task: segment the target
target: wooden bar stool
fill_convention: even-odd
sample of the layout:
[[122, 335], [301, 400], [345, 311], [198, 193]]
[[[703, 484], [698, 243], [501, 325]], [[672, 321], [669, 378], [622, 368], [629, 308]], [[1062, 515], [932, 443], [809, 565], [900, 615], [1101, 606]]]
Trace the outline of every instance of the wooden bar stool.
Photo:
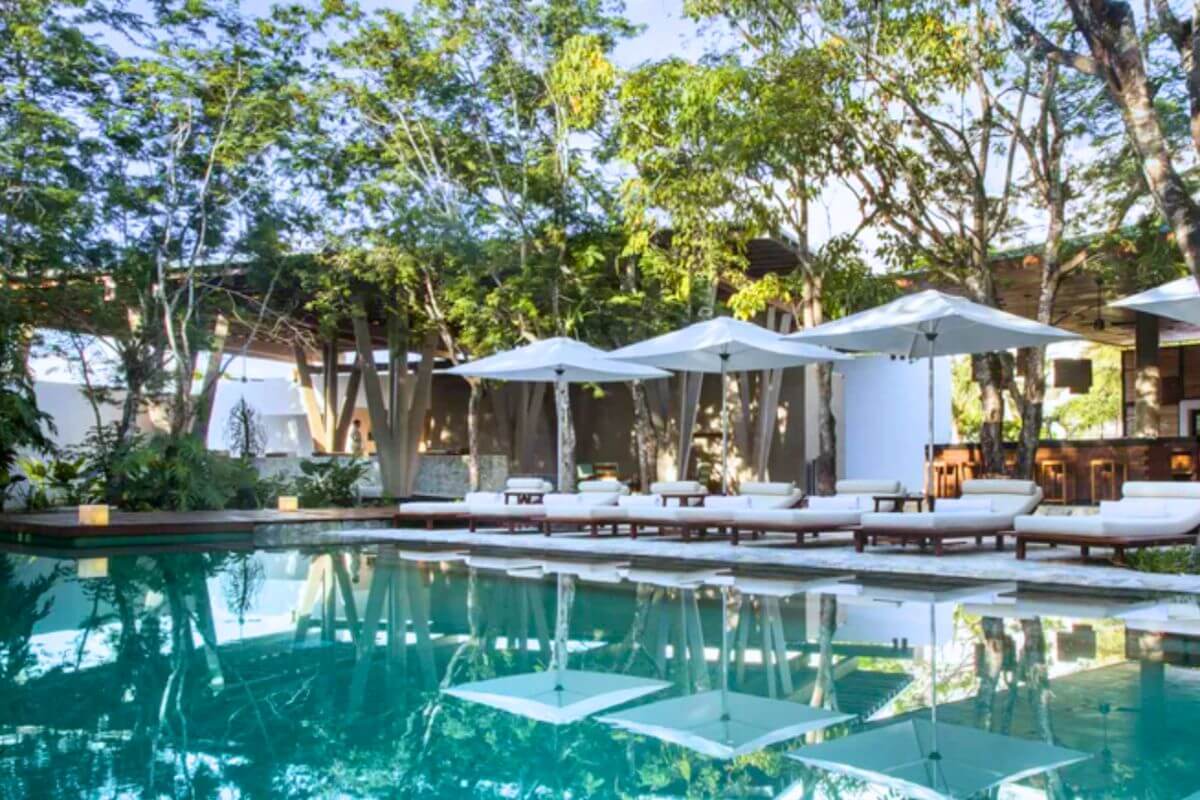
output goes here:
[[959, 496], [960, 490], [959, 465], [938, 461], [934, 461], [934, 497], [955, 498]]
[[1070, 496], [1066, 462], [1059, 460], [1045, 460], [1038, 463], [1038, 482], [1043, 490], [1043, 503], [1065, 504], [1069, 502]]
[[1126, 478], [1126, 465], [1111, 459], [1092, 459], [1089, 464], [1090, 470], [1090, 485], [1092, 502], [1097, 504], [1107, 500], [1118, 500], [1121, 494], [1121, 490]]

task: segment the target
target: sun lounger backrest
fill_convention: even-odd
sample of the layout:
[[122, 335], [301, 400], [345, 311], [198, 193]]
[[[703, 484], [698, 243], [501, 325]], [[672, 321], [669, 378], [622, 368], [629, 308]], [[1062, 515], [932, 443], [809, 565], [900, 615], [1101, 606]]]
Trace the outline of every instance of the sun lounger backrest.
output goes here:
[[463, 501], [470, 504], [503, 503], [504, 499], [502, 493], [497, 492], [479, 491], [467, 493]]
[[803, 495], [792, 482], [752, 482], [748, 481], [742, 483], [739, 488], [739, 495], [750, 498], [750, 506], [754, 508], [788, 508], [795, 505]]
[[962, 496], [968, 497], [990, 498], [993, 512], [1014, 515], [1031, 513], [1042, 501], [1042, 491], [1034, 481], [1004, 479], [973, 479], [962, 482]]
[[1110, 511], [1110, 515], [1123, 516], [1135, 516], [1144, 501], [1152, 502], [1161, 511], [1160, 515], [1172, 518], [1186, 519], [1194, 525], [1200, 525], [1200, 483], [1193, 482], [1143, 481], [1128, 481], [1123, 486], [1123, 500], [1113, 505], [1121, 508]]
[[613, 479], [598, 479], [579, 482], [577, 486], [579, 494], [592, 493], [625, 494], [629, 494], [629, 487], [620, 481]]
[[[900, 481], [870, 479], [847, 479], [838, 481], [835, 485], [835, 491], [838, 496], [848, 496], [858, 498], [858, 507], [869, 511], [874, 509], [873, 497], [882, 495], [903, 493], [903, 487]], [[894, 504], [885, 504], [880, 507], [881, 511], [894, 511]]]
[[719, 495], [707, 497], [704, 508], [723, 510], [734, 509], [747, 509], [752, 507], [752, 502], [750, 497], [743, 495], [736, 495], [722, 496]]

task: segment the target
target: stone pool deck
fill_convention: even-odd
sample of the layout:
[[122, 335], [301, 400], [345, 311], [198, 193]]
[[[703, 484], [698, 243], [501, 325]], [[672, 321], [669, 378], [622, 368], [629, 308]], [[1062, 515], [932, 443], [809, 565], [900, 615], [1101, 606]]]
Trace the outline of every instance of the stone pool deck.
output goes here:
[[930, 576], [988, 581], [1013, 581], [1028, 585], [1188, 594], [1200, 594], [1200, 576], [1150, 574], [1106, 565], [1098, 548], [1089, 562], [1080, 561], [1078, 549], [1031, 547], [1027, 561], [1018, 561], [1010, 544], [1004, 552], [994, 551], [991, 544], [952, 546], [942, 558], [920, 553], [914, 548], [875, 546], [865, 553], [854, 553], [849, 534], [822, 534], [817, 545], [793, 546], [791, 537], [774, 536], [736, 546], [718, 539], [685, 543], [676, 537], [593, 537], [580, 533], [555, 533], [551, 538], [535, 533], [511, 534], [498, 530], [438, 530], [392, 529], [356, 530], [350, 528], [321, 535], [318, 544], [383, 542], [423, 547], [509, 549], [529, 554], [597, 556], [696, 562], [698, 566], [762, 566], [914, 577]]

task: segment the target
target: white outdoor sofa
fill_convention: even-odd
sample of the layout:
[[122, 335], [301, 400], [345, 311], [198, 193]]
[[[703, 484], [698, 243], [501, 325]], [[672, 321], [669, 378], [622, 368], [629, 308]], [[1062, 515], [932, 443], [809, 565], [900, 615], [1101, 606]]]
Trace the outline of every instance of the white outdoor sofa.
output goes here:
[[[823, 532], [835, 531], [859, 524], [864, 513], [870, 512], [875, 506], [874, 498], [886, 495], [904, 495], [904, 487], [899, 481], [860, 479], [839, 480], [835, 486], [836, 495], [824, 497], [808, 497], [804, 508], [755, 506], [733, 511], [732, 542], [738, 544], [741, 531], [749, 531], [755, 536], [768, 532], [795, 533], [797, 544], [803, 544], [807, 534], [818, 535]], [[884, 500], [880, 508], [894, 508], [896, 503]]]
[[1079, 546], [1083, 557], [1088, 557], [1091, 547], [1112, 547], [1115, 562], [1122, 563], [1127, 549], [1174, 545], [1196, 544], [1200, 521], [1200, 483], [1131, 481], [1124, 484], [1122, 500], [1101, 502], [1098, 514], [1087, 516], [1018, 516], [1013, 524], [1016, 534], [1016, 557], [1024, 560], [1029, 543]]
[[855, 529], [855, 549], [861, 553], [869, 541], [876, 544], [881, 539], [903, 543], [915, 542], [924, 547], [932, 542], [936, 556], [943, 555], [945, 541], [973, 539], [980, 545], [985, 536], [995, 536], [997, 549], [1002, 549], [1005, 534], [1011, 534], [1017, 516], [1031, 514], [1042, 501], [1042, 491], [1033, 481], [1002, 479], [975, 479], [962, 482], [962, 496], [958, 499], [939, 499], [935, 511], [916, 513], [884, 512], [863, 514], [859, 527]]
[[[674, 528], [681, 530], [684, 540], [689, 540], [694, 532], [702, 537], [711, 529], [716, 529], [720, 534], [730, 530], [734, 545], [738, 542], [735, 521], [738, 514], [754, 510], [788, 509], [803, 500], [803, 494], [791, 482], [744, 482], [736, 495], [710, 495], [705, 497], [702, 505], [660, 505], [641, 508], [636, 515], [631, 514], [628, 519], [632, 535], [635, 539], [640, 529], [651, 527], [659, 529]], [[653, 488], [662, 489], [662, 485], [656, 483]]]

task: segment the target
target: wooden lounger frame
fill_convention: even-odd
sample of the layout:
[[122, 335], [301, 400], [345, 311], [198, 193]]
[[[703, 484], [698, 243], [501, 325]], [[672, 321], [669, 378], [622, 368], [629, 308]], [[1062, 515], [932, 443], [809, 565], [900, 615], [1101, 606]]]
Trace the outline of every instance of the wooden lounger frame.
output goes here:
[[1091, 535], [1067, 533], [1027, 532], [1016, 532], [1016, 558], [1023, 561], [1026, 557], [1026, 548], [1029, 543], [1048, 544], [1052, 546], [1063, 545], [1080, 547], [1081, 557], [1089, 557], [1091, 547], [1110, 547], [1114, 552], [1113, 561], [1119, 564], [1125, 563], [1125, 553], [1127, 549], [1138, 549], [1150, 547], [1197, 544], [1197, 530], [1184, 534], [1153, 536]]
[[536, 531], [543, 530], [545, 522], [543, 516], [509, 517], [496, 517], [471, 513], [467, 513], [465, 517], [468, 523], [468, 531], [475, 533], [479, 524], [494, 524], [499, 527], [505, 528], [509, 534], [515, 533], [520, 527], [529, 527]]
[[811, 535], [815, 538], [819, 537], [821, 533], [842, 532], [853, 530], [853, 526], [833, 526], [826, 524], [819, 525], [813, 524], [797, 524], [791, 525], [779, 523], [768, 525], [739, 525], [734, 527], [732, 533], [732, 544], [738, 545], [742, 530], [750, 533], [755, 540], [762, 534], [772, 532], [794, 534], [796, 538], [796, 544], [801, 546], [805, 545], [805, 535]]
[[917, 528], [906, 529], [888, 528], [866, 528], [862, 526], [853, 526], [845, 529], [854, 531], [855, 552], [863, 553], [868, 542], [876, 545], [880, 539], [899, 542], [902, 546], [913, 542], [924, 548], [932, 543], [935, 557], [944, 555], [944, 542], [968, 539], [974, 539], [977, 545], [982, 545], [985, 537], [995, 537], [995, 550], [1003, 550], [1005, 536], [1015, 535], [1012, 530], [982, 531], [975, 529], [949, 529], [933, 530]]
[[459, 521], [468, 519], [468, 512], [463, 511], [450, 513], [440, 513], [436, 514], [422, 513], [418, 514], [399, 511], [393, 515], [393, 524], [398, 528], [402, 522], [415, 521], [422, 522], [425, 530], [434, 530], [435, 522], [440, 520], [449, 521]]

